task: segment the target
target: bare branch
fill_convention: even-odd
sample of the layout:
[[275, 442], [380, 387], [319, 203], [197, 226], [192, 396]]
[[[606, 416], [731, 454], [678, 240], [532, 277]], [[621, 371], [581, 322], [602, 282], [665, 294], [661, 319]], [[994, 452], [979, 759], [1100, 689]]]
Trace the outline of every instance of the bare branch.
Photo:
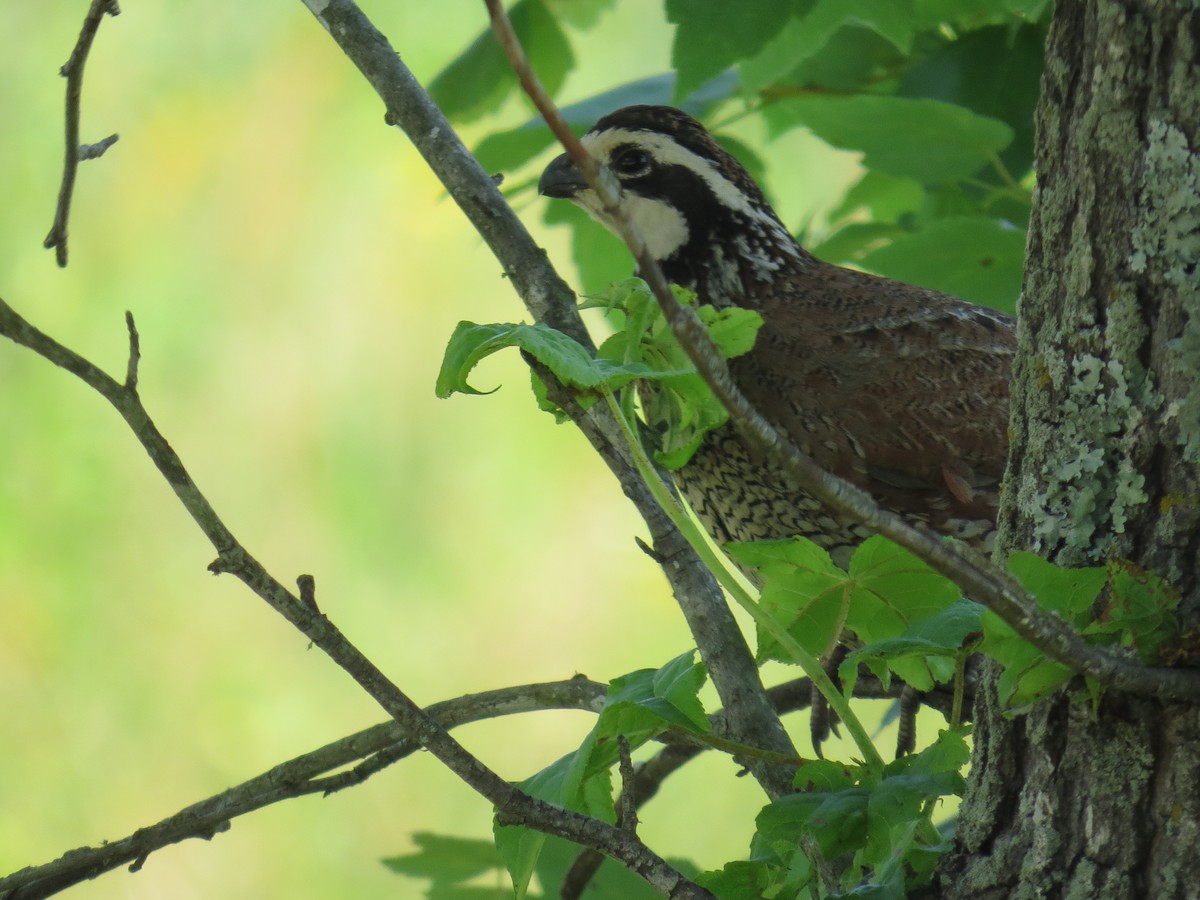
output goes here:
[[57, 264], [61, 267], [67, 266], [68, 223], [78, 164], [81, 159], [99, 158], [119, 137], [114, 133], [97, 144], [81, 146], [79, 135], [83, 73], [87, 58], [104, 14], [115, 16], [121, 13], [116, 0], [93, 0], [85, 17], [78, 40], [67, 62], [59, 71], [67, 80], [65, 111], [65, 151], [63, 172], [54, 222], [43, 244], [48, 249], [55, 248]]
[[[280, 764], [257, 777], [190, 806], [153, 825], [141, 828], [127, 837], [98, 846], [75, 848], [53, 862], [20, 870], [0, 879], [0, 895], [7, 899], [43, 897], [127, 864], [139, 867], [152, 852], [191, 838], [209, 839], [229, 829], [232, 819], [284, 800], [315, 793], [327, 794], [359, 783], [389, 765], [421, 748], [396, 721], [389, 721], [348, 736], [319, 749]], [[426, 711], [446, 729], [488, 718], [549, 709], [597, 710], [602, 703], [608, 686], [579, 677], [556, 683], [526, 685], [460, 697], [430, 706]], [[357, 760], [364, 761], [349, 771], [323, 777]]]
[[652, 290], [675, 337], [710, 388], [730, 414], [730, 420], [755, 451], [779, 464], [816, 498], [832, 510], [854, 519], [925, 560], [929, 565], [956, 583], [969, 597], [987, 606], [1022, 636], [1052, 658], [1112, 688], [1162, 699], [1200, 699], [1200, 672], [1147, 667], [1084, 641], [1059, 615], [1039, 608], [1036, 598], [1003, 571], [966, 546], [947, 543], [942, 536], [912, 527], [898, 516], [879, 507], [870, 495], [821, 468], [760, 413], [733, 382], [726, 362], [694, 310], [679, 302], [624, 206], [619, 186], [609, 172], [602, 171], [566, 126], [536, 78], [499, 0], [485, 0], [500, 42], [527, 93], [601, 201], [605, 217], [612, 221], [635, 258], [638, 272]]
[[324, 616], [315, 612], [274, 578], [233, 536], [191, 478], [183, 464], [153, 422], [137, 394], [123, 386], [88, 361], [37, 330], [0, 299], [0, 333], [78, 375], [113, 404], [219, 554], [209, 568], [212, 572], [234, 574], [347, 672], [391, 717], [406, 728], [413, 738], [477, 792], [494, 804], [505, 824], [519, 824], [561, 837], [613, 856], [660, 891], [674, 897], [711, 897], [635, 838], [607, 823], [546, 803], [523, 792], [485, 766], [392, 682]]

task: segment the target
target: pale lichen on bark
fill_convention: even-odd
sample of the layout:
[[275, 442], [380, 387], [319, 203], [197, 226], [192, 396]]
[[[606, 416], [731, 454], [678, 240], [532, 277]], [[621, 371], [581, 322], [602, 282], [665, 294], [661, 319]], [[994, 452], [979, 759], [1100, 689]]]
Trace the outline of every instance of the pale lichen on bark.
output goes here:
[[1186, 318], [1181, 335], [1169, 342], [1172, 370], [1193, 389], [1177, 390], [1166, 415], [1174, 420], [1178, 433], [1177, 440], [1186, 461], [1200, 464], [1200, 390], [1196, 390], [1200, 365], [1200, 196], [1200, 155], [1189, 146], [1187, 136], [1172, 124], [1156, 120], [1150, 125], [1139, 204], [1146, 215], [1133, 233], [1134, 252], [1130, 255], [1129, 264], [1135, 272], [1144, 273], [1166, 291], [1177, 291]]

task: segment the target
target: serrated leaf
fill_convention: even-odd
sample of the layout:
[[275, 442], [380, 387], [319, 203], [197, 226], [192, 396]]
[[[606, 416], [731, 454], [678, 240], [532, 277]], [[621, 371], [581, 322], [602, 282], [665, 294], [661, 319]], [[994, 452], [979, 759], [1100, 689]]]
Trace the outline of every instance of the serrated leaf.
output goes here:
[[1036, 597], [1040, 608], [1058, 612], [1072, 624], [1085, 624], [1078, 619], [1079, 614], [1088, 611], [1107, 579], [1105, 568], [1061, 568], [1032, 552], [1020, 551], [1010, 555], [1007, 568], [1021, 583], [1024, 588]]
[[932, 221], [917, 231], [898, 234], [885, 246], [872, 250], [857, 260], [861, 266], [883, 276], [916, 284], [1013, 313], [1022, 282], [1025, 252], [1026, 232], [1002, 220], [980, 216], [957, 216]]
[[794, 786], [805, 792], [828, 792], [848, 788], [854, 785], [857, 771], [841, 763], [831, 760], [820, 759], [805, 763], [799, 767], [793, 781]]
[[[576, 752], [563, 757], [517, 785], [523, 791], [546, 802], [574, 810], [611, 823], [615, 820], [610, 777], [607, 767], [597, 768], [588, 765], [597, 744], [594, 728]], [[508, 868], [517, 898], [524, 898], [546, 841], [546, 834], [521, 826], [504, 826], [494, 822], [495, 845]]]
[[898, 636], [915, 623], [945, 609], [961, 597], [961, 592], [957, 586], [910, 552], [877, 535], [863, 542], [851, 558], [849, 572], [854, 581], [855, 590], [851, 600], [852, 611], [847, 623], [863, 640], [872, 641]]
[[771, 118], [805, 126], [833, 147], [863, 151], [863, 165], [897, 176], [913, 178], [922, 183], [935, 184], [972, 175], [1008, 145], [1014, 133], [1004, 122], [976, 114], [963, 107], [934, 100], [860, 94], [851, 96], [809, 96], [781, 101], [769, 109]]
[[[756, 569], [764, 584], [759, 598], [762, 608], [783, 625], [807, 652], [819, 655], [826, 653], [838, 636], [847, 611], [852, 583], [848, 575], [833, 563], [827, 552], [805, 538], [796, 538], [792, 540], [727, 544], [724, 549], [738, 562]], [[757, 633], [759, 660], [774, 659], [791, 662], [773, 637], [760, 627]]]
[[[446, 116], [453, 121], [462, 122], [470, 121], [496, 108], [517, 84], [516, 76], [490, 29], [484, 29], [475, 40], [430, 83], [429, 93]], [[512, 25], [544, 87], [553, 96], [574, 64], [572, 49], [556, 19], [541, 0], [521, 0], [508, 11]]]
[[[957, 653], [926, 639], [902, 636], [873, 642], [851, 652], [839, 668], [839, 674], [846, 692], [853, 692], [859, 665], [866, 665], [887, 687], [893, 672], [917, 691], [930, 691], [936, 682], [948, 680], [953, 672], [953, 664], [932, 669], [933, 659], [938, 658], [953, 660]], [[915, 662], [914, 666], [904, 666], [903, 662]]]
[[786, 22], [790, 14], [790, 5], [776, 0], [744, 0], [738, 3], [730, 3], [725, 0], [666, 0], [665, 8], [668, 20], [677, 26], [672, 51], [672, 65], [678, 74], [677, 94], [683, 95], [729, 67], [736, 61], [752, 56], [762, 49]]
[[805, 834], [811, 834], [815, 839], [824, 857], [833, 858], [847, 852], [852, 852], [864, 844], [867, 833], [867, 812], [870, 792], [866, 788], [853, 787], [833, 792], [814, 792], [787, 795], [764, 807], [756, 818], [757, 833], [769, 844], [796, 845]]
[[515, 900], [522, 900], [527, 896], [530, 882], [533, 876], [538, 858], [547, 838], [544, 833], [520, 826], [504, 826], [494, 824], [495, 844], [505, 862], [512, 881]]
[[603, 739], [622, 734], [635, 746], [669, 726], [679, 727], [695, 733], [707, 733], [711, 727], [697, 695], [706, 678], [704, 667], [696, 663], [694, 651], [689, 651], [656, 670], [650, 669], [637, 671], [613, 680], [596, 725], [597, 737]]

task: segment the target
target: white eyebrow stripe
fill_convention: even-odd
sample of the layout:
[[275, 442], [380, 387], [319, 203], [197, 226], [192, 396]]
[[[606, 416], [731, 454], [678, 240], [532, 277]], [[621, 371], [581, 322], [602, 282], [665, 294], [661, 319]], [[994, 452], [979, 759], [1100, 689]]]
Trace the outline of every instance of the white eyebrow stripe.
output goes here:
[[685, 148], [669, 137], [653, 132], [622, 129], [607, 129], [601, 132], [587, 134], [581, 139], [584, 146], [601, 162], [606, 163], [614, 149], [623, 144], [632, 144], [643, 147], [650, 151], [658, 162], [669, 165], [678, 165], [688, 168], [705, 181], [719, 202], [729, 208], [755, 219], [764, 219], [763, 212], [748, 201], [745, 194], [720, 172], [712, 161]]

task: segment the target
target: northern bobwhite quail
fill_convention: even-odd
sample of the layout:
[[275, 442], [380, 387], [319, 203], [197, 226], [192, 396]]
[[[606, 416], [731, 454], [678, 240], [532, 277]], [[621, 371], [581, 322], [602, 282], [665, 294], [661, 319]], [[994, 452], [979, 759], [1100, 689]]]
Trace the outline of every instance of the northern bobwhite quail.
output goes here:
[[[630, 106], [605, 116], [582, 138], [585, 148], [620, 181], [631, 215], [668, 280], [696, 291], [701, 303], [755, 309], [765, 320], [752, 351], [730, 362], [733, 379], [755, 406], [823, 467], [869, 491], [881, 505], [909, 520], [977, 545], [986, 545], [994, 532], [1000, 480], [1006, 465], [1009, 373], [1016, 344], [1012, 317], [927, 289], [832, 265], [815, 258], [793, 239], [746, 170], [691, 116], [668, 106]], [[710, 434], [676, 479], [694, 510], [718, 542], [805, 536], [825, 547], [841, 566], [869, 532], [822, 507], [784, 472], [757, 459], [728, 424]], [[547, 166], [538, 185], [542, 195], [570, 200], [608, 227], [596, 196], [564, 154]]]

